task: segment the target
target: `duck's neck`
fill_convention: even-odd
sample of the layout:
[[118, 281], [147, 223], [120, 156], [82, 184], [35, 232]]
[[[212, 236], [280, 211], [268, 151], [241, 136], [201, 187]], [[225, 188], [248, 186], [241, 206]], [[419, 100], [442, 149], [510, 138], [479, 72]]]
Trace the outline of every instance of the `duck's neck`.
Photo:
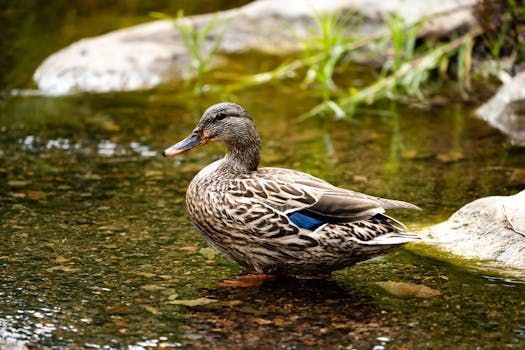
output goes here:
[[260, 162], [261, 152], [261, 143], [258, 135], [246, 135], [245, 137], [237, 140], [235, 144], [228, 144], [228, 151], [224, 159], [223, 166], [228, 172], [238, 174], [246, 173], [256, 171]]

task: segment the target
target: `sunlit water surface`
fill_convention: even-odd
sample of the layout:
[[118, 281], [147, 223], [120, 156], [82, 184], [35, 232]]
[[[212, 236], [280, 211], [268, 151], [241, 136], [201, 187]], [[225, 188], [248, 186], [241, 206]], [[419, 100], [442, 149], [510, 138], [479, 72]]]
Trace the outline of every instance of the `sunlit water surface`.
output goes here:
[[[184, 197], [187, 184], [199, 169], [223, 155], [224, 147], [211, 144], [172, 160], [160, 157], [163, 149], [189, 134], [205, 107], [220, 100], [219, 96], [193, 97], [172, 86], [149, 92], [100, 95], [84, 95], [61, 98], [9, 96], [0, 101], [0, 339], [14, 339], [34, 346], [138, 349], [156, 347], [208, 348], [457, 349], [525, 349], [525, 286], [522, 280], [500, 277], [471, 268], [421, 256], [417, 248], [402, 250], [337, 272], [328, 280], [284, 280], [244, 289], [221, 288], [218, 282], [241, 273], [237, 266], [211, 251], [193, 230], [185, 212]], [[441, 221], [464, 204], [480, 196], [514, 194], [524, 186], [516, 176], [525, 165], [525, 151], [507, 144], [505, 137], [473, 116], [472, 109], [454, 101], [430, 110], [379, 105], [385, 116], [363, 114], [353, 122], [336, 122], [329, 118], [297, 122], [296, 117], [317, 101], [302, 94], [298, 83], [285, 83], [241, 92], [229, 97], [251, 111], [263, 139], [263, 165], [295, 168], [319, 176], [337, 185], [380, 196], [400, 199], [419, 204], [425, 211], [392, 213], [414, 229]], [[441, 294], [426, 298], [393, 296], [375, 282], [398, 282], [422, 284]], [[194, 302], [195, 306], [179, 305], [180, 301]]]

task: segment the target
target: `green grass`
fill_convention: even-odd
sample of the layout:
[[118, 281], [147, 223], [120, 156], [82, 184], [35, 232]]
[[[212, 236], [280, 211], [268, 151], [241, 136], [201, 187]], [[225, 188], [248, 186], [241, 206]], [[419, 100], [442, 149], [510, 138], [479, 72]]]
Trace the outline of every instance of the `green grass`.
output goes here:
[[317, 83], [320, 87], [323, 102], [329, 103], [332, 98], [332, 94], [338, 90], [336, 85], [333, 80], [334, 73], [344, 54], [348, 52], [345, 48], [355, 42], [356, 38], [349, 29], [356, 26], [354, 24], [354, 13], [350, 12], [341, 16], [335, 13], [327, 14], [315, 14], [313, 18], [315, 25], [309, 28], [310, 38], [302, 41], [303, 51], [303, 57], [307, 65], [307, 69], [304, 80], [304, 84], [305, 88]]
[[167, 19], [173, 22], [177, 29], [190, 55], [191, 59], [189, 64], [183, 77], [187, 84], [193, 83], [193, 91], [197, 94], [201, 94], [206, 91], [205, 79], [207, 74], [210, 69], [210, 65], [218, 50], [223, 39], [224, 31], [216, 31], [217, 28], [224, 27], [228, 20], [220, 20], [213, 18], [200, 27], [189, 19], [185, 18], [182, 10], [179, 10], [175, 18], [162, 13], [154, 12], [150, 16], [161, 19]]
[[436, 71], [445, 70], [452, 56], [457, 56], [457, 78], [462, 91], [466, 91], [470, 85], [470, 73], [472, 45], [472, 37], [479, 35], [479, 30], [473, 30], [448, 43], [416, 46], [417, 35], [422, 26], [422, 22], [407, 24], [399, 16], [391, 15], [387, 22], [389, 32], [374, 39], [374, 43], [386, 42], [392, 52], [383, 65], [380, 76], [372, 83], [362, 88], [348, 87], [348, 93], [341, 95], [333, 101], [324, 100], [319, 104], [309, 111], [303, 114], [302, 118], [306, 118], [326, 114], [332, 114], [337, 118], [351, 118], [361, 105], [368, 105], [380, 100], [388, 99], [396, 101], [406, 101], [412, 97], [420, 102], [425, 102], [426, 95], [423, 88]]

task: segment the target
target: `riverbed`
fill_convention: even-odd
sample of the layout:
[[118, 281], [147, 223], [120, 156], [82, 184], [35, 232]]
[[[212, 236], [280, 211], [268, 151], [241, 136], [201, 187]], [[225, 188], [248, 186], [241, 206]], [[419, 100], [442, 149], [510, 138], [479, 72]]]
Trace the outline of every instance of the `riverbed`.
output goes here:
[[[45, 55], [83, 37], [148, 20], [149, 11], [169, 11], [174, 9], [128, 3], [106, 9], [102, 1], [84, 12], [65, 2], [55, 2], [56, 8], [47, 9], [41, 4], [2, 14], [25, 24], [7, 42], [16, 56], [1, 70], [3, 86], [0, 115], [0, 339], [14, 340], [39, 348], [198, 348], [221, 349], [253, 348], [270, 349], [521, 349], [525, 347], [525, 281], [430, 257], [412, 246], [334, 273], [330, 279], [289, 279], [265, 283], [257, 288], [222, 288], [220, 281], [240, 275], [239, 267], [211, 250], [193, 229], [185, 210], [185, 188], [197, 171], [224, 154], [224, 146], [211, 144], [174, 159], [162, 158], [161, 151], [187, 135], [207, 107], [226, 98], [242, 105], [252, 114], [263, 141], [262, 165], [292, 168], [311, 173], [336, 185], [378, 196], [413, 202], [424, 209], [420, 212], [390, 211], [413, 231], [441, 221], [465, 204], [482, 196], [514, 194], [523, 188], [524, 149], [513, 146], [499, 132], [474, 116], [474, 107], [452, 97], [430, 108], [381, 103], [349, 121], [323, 117], [301, 121], [296, 118], [320, 101], [302, 88], [300, 81], [290, 80], [239, 91], [226, 96], [214, 92], [196, 97], [179, 83], [148, 91], [51, 97], [39, 95], [29, 77]], [[401, 294], [384, 286], [424, 286], [429, 293], [423, 295]], [[253, 57], [232, 57], [232, 70], [251, 70]], [[349, 69], [344, 78], [359, 80], [365, 69]], [[55, 21], [46, 20], [47, 13], [59, 13]], [[187, 3], [187, 14], [198, 10]]]

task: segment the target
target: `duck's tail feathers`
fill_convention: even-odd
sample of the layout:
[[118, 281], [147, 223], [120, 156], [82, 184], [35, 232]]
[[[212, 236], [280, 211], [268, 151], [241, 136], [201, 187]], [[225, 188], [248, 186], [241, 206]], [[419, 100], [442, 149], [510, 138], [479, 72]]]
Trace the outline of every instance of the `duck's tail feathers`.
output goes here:
[[404, 231], [407, 230], [407, 226], [398, 220], [384, 213], [383, 213], [375, 215], [377, 216], [384, 220], [392, 222], [396, 227], [396, 228], [400, 229]]

